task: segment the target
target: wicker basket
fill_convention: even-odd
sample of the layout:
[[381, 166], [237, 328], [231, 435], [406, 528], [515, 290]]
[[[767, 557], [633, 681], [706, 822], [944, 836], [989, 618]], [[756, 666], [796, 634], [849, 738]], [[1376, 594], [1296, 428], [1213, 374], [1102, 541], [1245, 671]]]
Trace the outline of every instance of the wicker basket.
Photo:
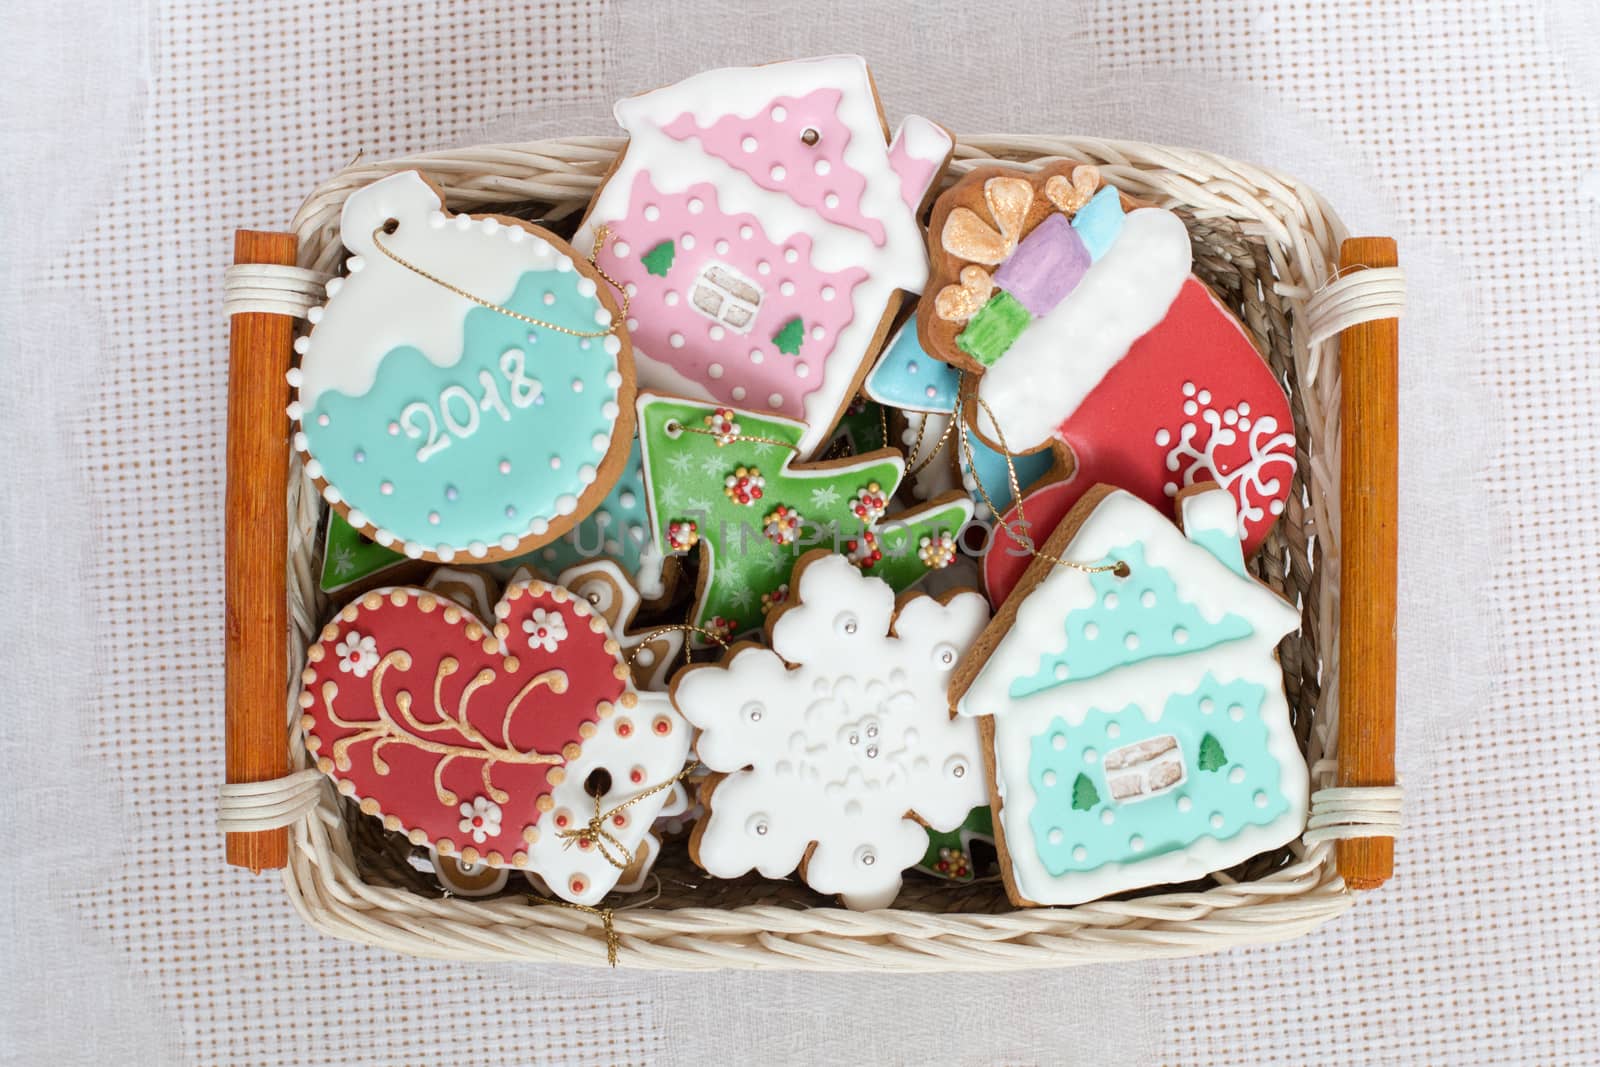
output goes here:
[[[1353, 900], [1334, 864], [1334, 838], [1394, 834], [1398, 791], [1333, 789], [1337, 715], [1339, 382], [1337, 331], [1353, 322], [1395, 315], [1404, 290], [1396, 274], [1334, 278], [1343, 227], [1317, 193], [1293, 179], [1205, 153], [1129, 143], [1041, 135], [969, 138], [957, 147], [948, 183], [978, 163], [1001, 159], [1025, 168], [1060, 158], [1097, 164], [1105, 178], [1128, 193], [1178, 210], [1192, 233], [1196, 272], [1239, 314], [1289, 392], [1299, 444], [1297, 483], [1284, 516], [1251, 567], [1303, 609], [1303, 628], [1279, 647], [1288, 700], [1314, 783], [1312, 829], [1291, 846], [1199, 883], [1067, 908], [1013, 909], [996, 878], [962, 886], [909, 875], [893, 910], [858, 913], [840, 909], [795, 881], [714, 880], [692, 866], [682, 845], [668, 846], [656, 870], [660, 890], [618, 900], [615, 912], [551, 906], [521, 894], [474, 900], [447, 897], [406, 862], [410, 846], [355, 810], [311, 766], [301, 743], [295, 697], [305, 649], [330, 611], [315, 579], [323, 504], [293, 458], [289, 479], [288, 596], [292, 628], [287, 706], [293, 774], [271, 782], [225, 788], [224, 825], [234, 831], [291, 826], [285, 888], [307, 922], [330, 934], [425, 957], [606, 963], [609, 943], [621, 965], [653, 968], [1014, 969], [1116, 959], [1185, 955], [1296, 936], [1342, 913]], [[295, 218], [300, 268], [236, 269], [229, 279], [229, 312], [268, 310], [298, 316], [322, 301], [321, 282], [340, 267], [339, 212], [350, 191], [397, 170], [419, 168], [445, 190], [452, 211], [494, 211], [538, 220], [557, 229], [576, 220], [622, 144], [621, 138], [577, 138], [449, 151], [349, 167], [313, 193]]]

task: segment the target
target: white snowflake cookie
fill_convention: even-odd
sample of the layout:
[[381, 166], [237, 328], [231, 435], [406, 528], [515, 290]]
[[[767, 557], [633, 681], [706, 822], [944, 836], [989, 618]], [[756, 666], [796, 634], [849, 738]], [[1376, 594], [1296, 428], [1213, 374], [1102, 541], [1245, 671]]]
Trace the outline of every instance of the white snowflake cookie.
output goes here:
[[714, 876], [732, 878], [754, 869], [774, 879], [798, 870], [808, 885], [856, 909], [886, 908], [899, 892], [902, 872], [920, 860], [927, 848], [926, 828], [953, 830], [988, 796], [977, 724], [951, 717], [945, 691], [963, 653], [990, 618], [983, 596], [962, 590], [942, 600], [914, 594], [897, 603], [888, 583], [864, 575], [843, 556], [818, 551], [801, 558], [791, 583], [796, 595], [769, 616], [770, 649], [744, 645], [723, 664], [688, 668], [676, 678], [672, 698], [683, 716], [700, 729], [698, 757], [716, 775], [702, 793], [710, 813], [698, 824], [691, 846], [696, 861]]

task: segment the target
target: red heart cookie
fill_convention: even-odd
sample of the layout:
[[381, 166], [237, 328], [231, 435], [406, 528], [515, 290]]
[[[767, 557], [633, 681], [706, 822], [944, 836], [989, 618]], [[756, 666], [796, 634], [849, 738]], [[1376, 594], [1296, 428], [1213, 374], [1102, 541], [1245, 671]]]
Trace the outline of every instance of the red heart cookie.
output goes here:
[[[412, 587], [375, 591], [346, 606], [308, 651], [300, 699], [307, 747], [343, 794], [359, 798], [363, 812], [382, 817], [386, 827], [468, 863], [529, 867], [529, 846], [539, 841], [541, 816], [555, 805], [551, 795], [602, 720], [640, 704], [615, 638], [589, 604], [560, 587], [536, 581], [512, 585], [496, 606], [493, 629], [439, 594]], [[667, 722], [668, 733], [682, 724]]]

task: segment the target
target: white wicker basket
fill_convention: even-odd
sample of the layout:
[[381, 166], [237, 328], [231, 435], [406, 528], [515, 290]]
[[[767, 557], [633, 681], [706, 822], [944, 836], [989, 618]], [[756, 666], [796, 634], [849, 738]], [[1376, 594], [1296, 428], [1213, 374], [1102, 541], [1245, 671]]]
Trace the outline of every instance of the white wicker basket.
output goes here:
[[[1280, 648], [1290, 704], [1314, 782], [1312, 830], [1291, 847], [1210, 879], [1206, 886], [1052, 909], [1012, 909], [997, 883], [963, 886], [909, 878], [894, 910], [857, 913], [830, 906], [798, 884], [754, 878], [722, 883], [698, 873], [684, 856], [662, 858], [659, 892], [604, 913], [540, 904], [523, 895], [469, 901], [430, 893], [404, 863], [405, 842], [386, 842], [381, 828], [345, 803], [318, 773], [307, 768], [274, 782], [225, 789], [224, 824], [232, 831], [290, 825], [292, 846], [283, 882], [306, 921], [329, 934], [432, 958], [606, 963], [609, 938], [621, 965], [652, 968], [1014, 969], [1116, 959], [1184, 955], [1296, 936], [1343, 912], [1353, 899], [1335, 870], [1334, 838], [1394, 833], [1398, 791], [1332, 789], [1337, 718], [1339, 379], [1337, 330], [1354, 322], [1397, 315], [1404, 289], [1395, 276], [1333, 279], [1343, 227], [1318, 194], [1296, 180], [1210, 154], [1141, 144], [1046, 136], [993, 136], [968, 138], [958, 146], [948, 182], [978, 163], [1004, 159], [1025, 168], [1059, 158], [1097, 164], [1106, 179], [1132, 195], [1177, 209], [1191, 227], [1198, 272], [1239, 314], [1290, 391], [1299, 440], [1299, 489], [1253, 568], [1302, 607], [1304, 627]], [[341, 266], [338, 214], [349, 192], [394, 171], [419, 168], [443, 189], [453, 211], [499, 211], [555, 224], [576, 219], [623, 143], [620, 138], [598, 137], [479, 147], [350, 166], [313, 193], [295, 218], [301, 268], [235, 268], [228, 283], [228, 311], [275, 311], [299, 316], [322, 300], [321, 283]], [[297, 683], [306, 646], [327, 616], [315, 577], [322, 502], [291, 456], [287, 588], [293, 629], [285, 706], [294, 767], [310, 768], [298, 731]]]

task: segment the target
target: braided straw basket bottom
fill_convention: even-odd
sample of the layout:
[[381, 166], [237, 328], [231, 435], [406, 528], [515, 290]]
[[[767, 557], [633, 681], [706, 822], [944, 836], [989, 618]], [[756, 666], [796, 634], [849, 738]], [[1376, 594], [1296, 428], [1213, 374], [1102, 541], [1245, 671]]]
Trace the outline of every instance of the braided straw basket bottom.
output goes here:
[[[1316, 834], [1201, 883], [1069, 908], [1012, 909], [997, 878], [961, 887], [909, 873], [894, 910], [852, 913], [790, 881], [711, 879], [693, 867], [682, 844], [668, 844], [655, 872], [660, 888], [605, 914], [542, 904], [523, 893], [479, 900], [445, 897], [405, 861], [410, 846], [362, 814], [313, 771], [297, 774], [308, 810], [294, 823], [285, 886], [304, 919], [329, 934], [420, 956], [480, 960], [546, 960], [604, 965], [610, 923], [622, 966], [686, 969], [730, 967], [859, 970], [1017, 969], [1116, 959], [1186, 955], [1297, 936], [1345, 911], [1352, 899], [1335, 869], [1333, 843]], [[1316, 790], [1332, 786], [1336, 738], [1335, 649], [1338, 603], [1338, 346], [1307, 304], [1329, 280], [1345, 230], [1320, 197], [1301, 182], [1202, 152], [1078, 138], [1010, 135], [972, 138], [958, 145], [948, 181], [992, 159], [1028, 168], [1056, 159], [1093, 163], [1122, 191], [1179, 211], [1190, 229], [1197, 272], [1242, 319], [1290, 395], [1298, 442], [1296, 492], [1252, 568], [1302, 608], [1304, 628], [1279, 646], [1288, 701]], [[331, 274], [341, 266], [338, 215], [348, 193], [389, 173], [416, 167], [445, 190], [451, 210], [512, 214], [559, 228], [575, 222], [623, 142], [620, 138], [576, 138], [464, 149], [350, 166], [313, 193], [295, 218], [301, 267]], [[287, 705], [294, 767], [310, 767], [299, 733], [295, 696], [305, 650], [331, 607], [317, 589], [317, 537], [324, 505], [291, 456], [288, 592], [293, 629]]]

